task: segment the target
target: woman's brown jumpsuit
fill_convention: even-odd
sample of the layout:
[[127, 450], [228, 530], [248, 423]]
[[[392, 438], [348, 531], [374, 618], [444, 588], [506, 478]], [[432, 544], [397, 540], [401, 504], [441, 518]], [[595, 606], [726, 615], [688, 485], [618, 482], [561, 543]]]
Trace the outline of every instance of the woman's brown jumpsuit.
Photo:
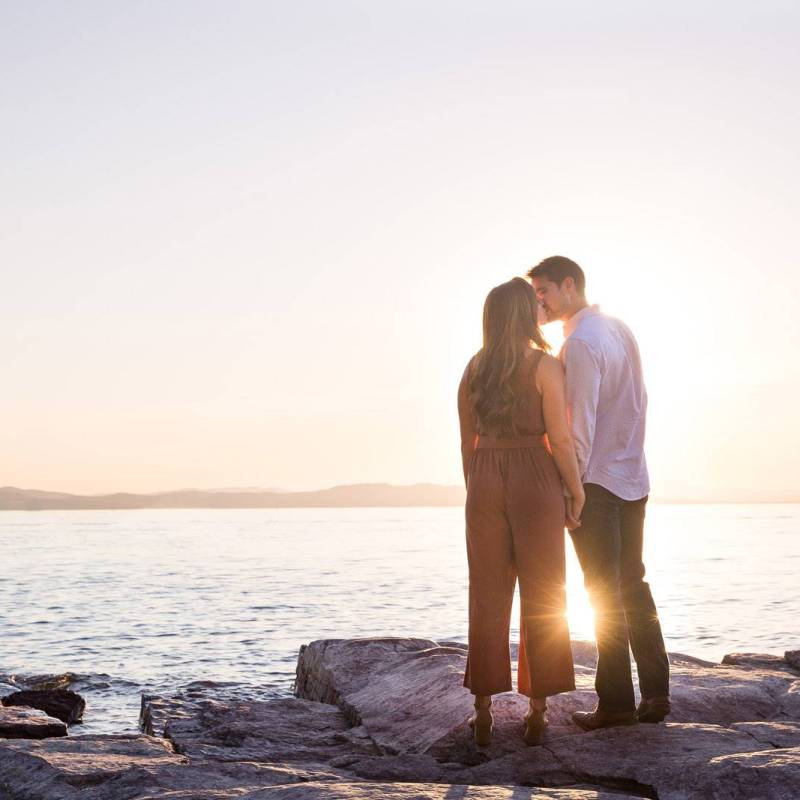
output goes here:
[[575, 683], [566, 612], [565, 579], [565, 499], [559, 474], [546, 442], [541, 396], [535, 387], [535, 372], [543, 353], [533, 349], [520, 367], [518, 387], [523, 394], [514, 415], [518, 436], [509, 440], [480, 435], [471, 411], [467, 390], [470, 361], [459, 389], [459, 411], [462, 447], [475, 446], [468, 469], [466, 509], [466, 532], [469, 573], [469, 648], [464, 684], [475, 695], [485, 696], [512, 690], [509, 645], [509, 626], [515, 582], [519, 580], [521, 607], [518, 692], [531, 697], [543, 697], [575, 689]]

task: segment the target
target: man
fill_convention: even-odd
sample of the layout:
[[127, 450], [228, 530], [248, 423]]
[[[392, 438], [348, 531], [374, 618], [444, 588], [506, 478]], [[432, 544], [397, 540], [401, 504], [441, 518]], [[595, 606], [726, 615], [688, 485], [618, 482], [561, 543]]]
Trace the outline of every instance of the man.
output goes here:
[[[637, 343], [627, 325], [602, 313], [597, 305], [589, 306], [585, 296], [585, 275], [577, 263], [560, 255], [543, 260], [528, 273], [548, 321], [563, 320], [566, 339], [560, 354], [566, 373], [566, 390], [570, 421], [586, 498], [580, 526], [571, 533], [595, 614], [598, 657], [596, 676], [597, 706], [593, 712], [576, 712], [572, 718], [585, 730], [646, 722], [661, 722], [669, 712], [669, 666], [657, 613], [642, 560], [645, 507], [649, 490], [649, 478], [643, 449], [647, 401]], [[631, 672], [629, 644], [637, 665], [642, 700], [636, 708]]]

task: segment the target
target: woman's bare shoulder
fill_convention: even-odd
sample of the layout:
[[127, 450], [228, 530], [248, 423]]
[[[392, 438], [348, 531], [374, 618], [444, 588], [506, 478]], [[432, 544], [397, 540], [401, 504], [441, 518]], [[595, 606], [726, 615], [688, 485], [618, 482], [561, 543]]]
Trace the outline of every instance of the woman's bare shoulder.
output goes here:
[[560, 361], [555, 357], [547, 353], [543, 353], [537, 366], [537, 378], [546, 382], [555, 381], [563, 380], [563, 367]]
[[558, 358], [546, 352], [541, 355], [539, 367], [548, 370], [555, 370], [562, 371], [563, 369], [562, 365]]

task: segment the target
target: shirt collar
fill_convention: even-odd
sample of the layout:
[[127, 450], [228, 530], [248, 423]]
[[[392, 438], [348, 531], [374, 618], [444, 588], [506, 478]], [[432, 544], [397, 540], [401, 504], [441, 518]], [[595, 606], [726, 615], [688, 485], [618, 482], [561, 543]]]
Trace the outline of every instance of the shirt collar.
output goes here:
[[596, 304], [587, 306], [579, 311], [570, 318], [564, 322], [563, 327], [564, 337], [567, 338], [575, 331], [582, 320], [586, 318], [600, 313], [600, 306]]

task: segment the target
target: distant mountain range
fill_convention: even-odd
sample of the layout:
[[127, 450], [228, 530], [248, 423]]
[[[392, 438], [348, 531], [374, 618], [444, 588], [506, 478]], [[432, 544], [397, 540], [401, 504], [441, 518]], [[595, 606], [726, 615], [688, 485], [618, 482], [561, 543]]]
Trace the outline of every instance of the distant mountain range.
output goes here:
[[[273, 488], [268, 489], [249, 487], [200, 490], [190, 489], [145, 494], [121, 493], [98, 495], [82, 495], [7, 487], [0, 488], [0, 510], [24, 510], [206, 508], [378, 507], [435, 507], [464, 505], [465, 491], [462, 486], [429, 484], [399, 486], [381, 483], [344, 485], [316, 491], [294, 492]], [[784, 493], [764, 494], [753, 496], [743, 491], [719, 496], [695, 497], [655, 497], [652, 502], [676, 504], [755, 503], [800, 503], [800, 497]]]
[[151, 494], [118, 493], [102, 495], [81, 495], [6, 487], [0, 488], [0, 510], [121, 509], [196, 508], [278, 508], [301, 507], [370, 507], [458, 506], [463, 504], [465, 496], [464, 487], [427, 484], [400, 486], [385, 484], [356, 484], [339, 486], [323, 490], [302, 492], [288, 492], [274, 489], [262, 490], [252, 488], [201, 490], [189, 489]]

